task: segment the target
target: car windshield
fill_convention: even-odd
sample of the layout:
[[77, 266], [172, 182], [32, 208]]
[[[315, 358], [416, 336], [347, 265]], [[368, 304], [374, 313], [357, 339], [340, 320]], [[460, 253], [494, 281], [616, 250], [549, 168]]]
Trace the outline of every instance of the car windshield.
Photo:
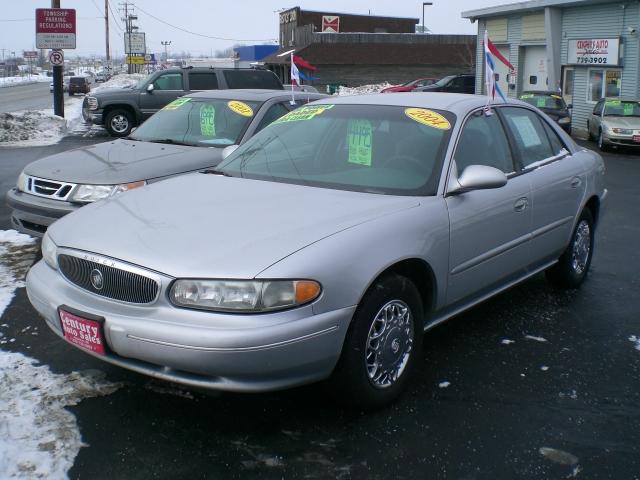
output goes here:
[[434, 83], [435, 86], [441, 87], [446, 85], [456, 76], [448, 76], [441, 79]]
[[614, 100], [610, 101], [605, 102], [604, 116], [613, 116], [636, 117], [640, 117], [640, 103], [636, 101], [625, 101]]
[[442, 161], [456, 116], [450, 112], [392, 106], [311, 104], [300, 108], [280, 118], [239, 148], [219, 166], [218, 170], [231, 176], [328, 188], [394, 195], [435, 195], [440, 174]]
[[541, 108], [553, 110], [562, 110], [566, 109], [566, 105], [562, 97], [558, 95], [539, 93], [526, 93], [520, 96], [520, 100], [530, 104], [538, 108]]
[[261, 103], [255, 102], [224, 99], [181, 97], [170, 103], [142, 124], [129, 138], [142, 141], [183, 144], [197, 146], [225, 147], [239, 142], [242, 135], [253, 118]]

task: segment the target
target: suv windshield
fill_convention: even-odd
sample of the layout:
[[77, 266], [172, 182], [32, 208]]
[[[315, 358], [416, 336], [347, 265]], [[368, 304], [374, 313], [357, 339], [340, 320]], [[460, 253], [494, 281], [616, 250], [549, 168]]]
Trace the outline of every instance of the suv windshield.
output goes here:
[[451, 112], [391, 106], [363, 105], [331, 105], [319, 104], [304, 106], [280, 118], [235, 151], [218, 169], [227, 175], [277, 182], [300, 184], [318, 187], [396, 195], [435, 195], [444, 153], [455, 117]]
[[566, 105], [564, 101], [561, 96], [541, 93], [540, 94], [534, 93], [526, 93], [520, 96], [520, 100], [530, 104], [538, 108], [544, 108], [552, 110], [562, 110], [566, 109]]
[[446, 86], [451, 80], [455, 78], [455, 76], [451, 75], [453, 76], [448, 76], [441, 79], [434, 83], [433, 85], [440, 87]]
[[154, 142], [183, 144], [197, 146], [225, 147], [237, 143], [248, 126], [260, 105], [260, 102], [238, 101], [234, 100], [182, 97], [171, 102], [141, 125], [129, 138], [136, 140]]
[[74, 85], [84, 85], [84, 84], [86, 81], [87, 80], [83, 77], [73, 77], [70, 79], [70, 83]]
[[640, 106], [639, 102], [633, 101], [625, 101], [613, 100], [611, 101], [606, 101], [605, 103], [604, 116], [613, 116], [636, 117], [640, 117]]

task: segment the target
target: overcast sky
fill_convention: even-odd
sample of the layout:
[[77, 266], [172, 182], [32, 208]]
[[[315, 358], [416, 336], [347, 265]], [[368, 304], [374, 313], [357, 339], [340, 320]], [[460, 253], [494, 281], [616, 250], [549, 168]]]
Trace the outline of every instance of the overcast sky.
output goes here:
[[[278, 10], [298, 6], [304, 9], [345, 13], [422, 18], [422, 1], [406, 0], [363, 1], [357, 0], [301, 0], [291, 3], [281, 0], [243, 0], [233, 1], [211, 0], [133, 0], [140, 30], [146, 32], [148, 52], [160, 52], [163, 48], [160, 41], [171, 41], [170, 52], [191, 51], [194, 55], [207, 54], [229, 47], [236, 43], [253, 44], [278, 39]], [[5, 57], [12, 51], [19, 52], [35, 48], [35, 9], [49, 7], [51, 2], [44, 0], [1, 0], [0, 21], [0, 49], [5, 49]], [[65, 52], [66, 56], [104, 54], [105, 50], [104, 15], [105, 0], [61, 0], [62, 8], [75, 8], [77, 17], [77, 50]], [[436, 34], [476, 34], [476, 25], [459, 16], [462, 11], [515, 2], [517, 0], [432, 0], [434, 5], [425, 7], [426, 25]], [[123, 51], [122, 23], [119, 11], [121, 0], [109, 0], [111, 7], [118, 19], [110, 18], [111, 55], [121, 55]], [[219, 40], [201, 37], [184, 32], [162, 23], [157, 19], [196, 33], [233, 40]]]

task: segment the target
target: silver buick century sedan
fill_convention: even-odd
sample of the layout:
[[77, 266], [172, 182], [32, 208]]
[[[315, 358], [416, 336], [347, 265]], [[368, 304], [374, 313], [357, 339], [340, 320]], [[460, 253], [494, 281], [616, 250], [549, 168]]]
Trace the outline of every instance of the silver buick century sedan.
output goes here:
[[587, 276], [593, 252], [594, 234], [606, 198], [602, 157], [575, 144], [554, 122], [524, 102], [499, 103], [486, 110], [484, 97], [441, 93], [397, 93], [324, 99], [288, 113], [235, 150], [217, 168], [164, 181], [86, 206], [53, 224], [42, 241], [43, 259], [32, 268], [26, 281], [29, 298], [51, 328], [66, 341], [100, 359], [151, 376], [196, 387], [234, 391], [269, 391], [330, 378], [339, 397], [363, 408], [378, 408], [394, 400], [405, 387], [421, 357], [422, 332], [543, 270], [554, 285], [577, 288]]

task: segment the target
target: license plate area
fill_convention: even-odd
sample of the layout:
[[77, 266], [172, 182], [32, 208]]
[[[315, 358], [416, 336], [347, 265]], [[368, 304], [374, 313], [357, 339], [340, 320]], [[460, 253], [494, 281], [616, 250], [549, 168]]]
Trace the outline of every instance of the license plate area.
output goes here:
[[632, 139], [634, 143], [640, 143], [640, 135], [633, 135]]
[[64, 337], [68, 342], [93, 353], [100, 355], [106, 355], [106, 346], [104, 338], [104, 318], [78, 311], [64, 305], [58, 308], [58, 312]]

